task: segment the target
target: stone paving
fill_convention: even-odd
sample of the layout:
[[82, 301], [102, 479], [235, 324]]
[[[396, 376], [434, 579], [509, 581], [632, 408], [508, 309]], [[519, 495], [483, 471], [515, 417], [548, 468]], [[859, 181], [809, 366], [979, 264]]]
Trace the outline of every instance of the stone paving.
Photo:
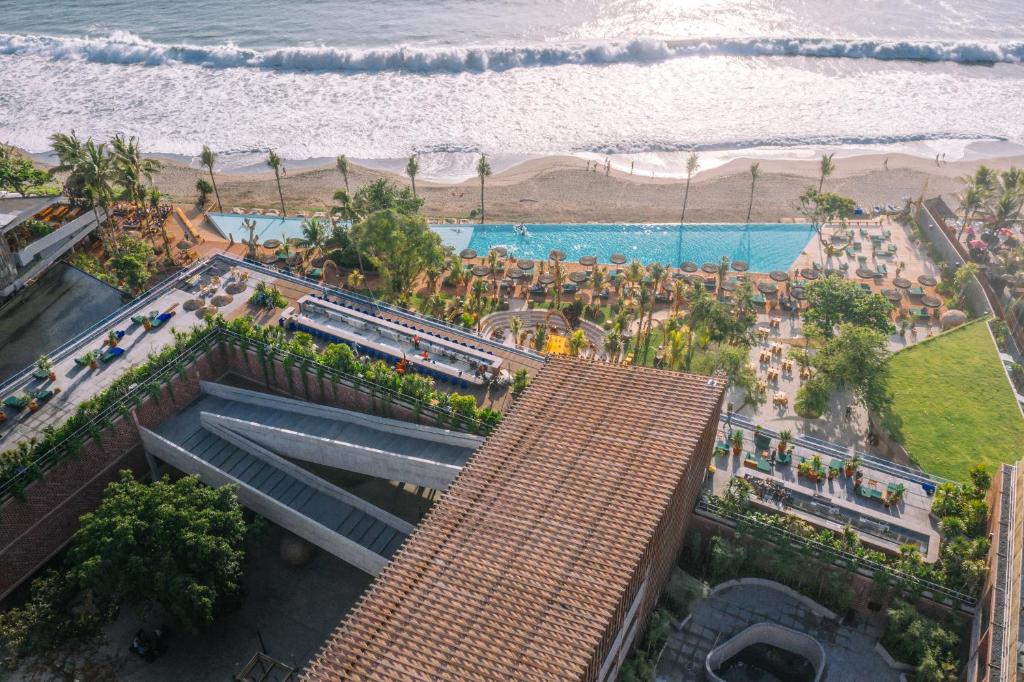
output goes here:
[[707, 679], [704, 670], [705, 658], [712, 649], [755, 623], [772, 622], [805, 633], [815, 638], [824, 647], [827, 663], [827, 679], [831, 682], [860, 682], [864, 680], [875, 682], [898, 682], [900, 675], [888, 665], [873, 648], [882, 632], [880, 626], [863, 622], [846, 626], [813, 610], [802, 600], [780, 586], [773, 588], [761, 583], [722, 585], [696, 605], [681, 630], [670, 628], [668, 640], [657, 666], [656, 679], [660, 682], [697, 682]]

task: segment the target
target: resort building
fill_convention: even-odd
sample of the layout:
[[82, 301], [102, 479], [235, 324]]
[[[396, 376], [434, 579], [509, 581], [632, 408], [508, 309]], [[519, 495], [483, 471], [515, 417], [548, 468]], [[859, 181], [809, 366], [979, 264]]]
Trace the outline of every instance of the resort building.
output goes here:
[[612, 680], [645, 622], [679, 550], [709, 462], [724, 389], [723, 381], [693, 375], [553, 357], [386, 567], [307, 670], [305, 680], [372, 679], [485, 679]]

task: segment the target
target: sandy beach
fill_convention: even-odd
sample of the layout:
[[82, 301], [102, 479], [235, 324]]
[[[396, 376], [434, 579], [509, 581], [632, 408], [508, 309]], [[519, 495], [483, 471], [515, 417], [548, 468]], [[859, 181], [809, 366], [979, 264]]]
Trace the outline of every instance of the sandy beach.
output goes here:
[[[488, 222], [678, 222], [685, 184], [682, 180], [644, 177], [614, 170], [609, 177], [602, 172], [587, 171], [587, 161], [564, 155], [527, 161], [487, 178], [486, 213]], [[935, 160], [905, 155], [867, 155], [837, 159], [835, 174], [825, 182], [825, 188], [851, 197], [868, 209], [876, 205], [899, 204], [902, 198], [956, 193], [963, 185], [957, 178], [973, 171], [980, 161], [958, 161], [937, 165]], [[737, 159], [697, 174], [692, 181], [686, 216], [688, 222], [724, 222], [745, 220], [750, 189], [749, 159]], [[798, 197], [808, 186], [817, 185], [818, 161], [761, 160], [761, 177], [757, 182], [751, 220], [771, 222], [798, 219]], [[343, 186], [341, 175], [332, 167], [296, 170], [281, 179], [287, 209], [291, 210], [323, 211], [335, 191]], [[278, 197], [272, 173], [217, 172], [217, 181], [224, 208], [278, 207]], [[479, 183], [475, 178], [454, 184], [417, 181], [417, 191], [426, 201], [422, 212], [430, 217], [465, 218], [479, 205]], [[154, 180], [161, 190], [180, 203], [196, 201], [195, 181], [206, 172], [164, 159], [165, 167]], [[352, 191], [382, 176], [407, 185], [408, 177], [353, 165], [348, 178]], [[1024, 165], [1024, 156], [986, 159], [985, 164], [997, 168]]]

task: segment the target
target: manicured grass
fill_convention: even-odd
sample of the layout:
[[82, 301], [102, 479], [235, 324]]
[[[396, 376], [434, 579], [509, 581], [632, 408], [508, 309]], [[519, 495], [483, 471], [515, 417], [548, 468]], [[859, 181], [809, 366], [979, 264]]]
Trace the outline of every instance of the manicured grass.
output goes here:
[[972, 465], [983, 463], [992, 471], [998, 463], [1010, 463], [1024, 457], [1024, 423], [984, 321], [977, 321], [895, 354], [891, 362], [895, 413], [902, 418], [902, 430], [907, 451], [925, 471], [955, 480], [965, 480]]

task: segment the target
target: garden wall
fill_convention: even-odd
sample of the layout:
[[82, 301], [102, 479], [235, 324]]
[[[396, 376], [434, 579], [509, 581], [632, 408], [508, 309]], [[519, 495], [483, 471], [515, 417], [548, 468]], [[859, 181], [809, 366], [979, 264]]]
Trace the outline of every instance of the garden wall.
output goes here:
[[[879, 601], [872, 578], [853, 571], [846, 570], [842, 568], [825, 566], [816, 562], [812, 567], [808, 565], [808, 571], [816, 571], [822, 570], [828, 574], [841, 574], [853, 591], [853, 596], [849, 607], [860, 614], [869, 615], [877, 613], [871, 606], [886, 608], [890, 605], [887, 600]], [[708, 556], [710, 539], [715, 536], [722, 536], [735, 540], [737, 536], [736, 529], [702, 513], [695, 513], [690, 528], [690, 532], [700, 534], [702, 556]], [[923, 597], [917, 600], [915, 605], [921, 613], [938, 620], [945, 620], [951, 613], [952, 609], [948, 606]], [[759, 542], [771, 544], [766, 541], [743, 537], [743, 542], [747, 547]], [[762, 553], [758, 556], [768, 556], [768, 553]]]

